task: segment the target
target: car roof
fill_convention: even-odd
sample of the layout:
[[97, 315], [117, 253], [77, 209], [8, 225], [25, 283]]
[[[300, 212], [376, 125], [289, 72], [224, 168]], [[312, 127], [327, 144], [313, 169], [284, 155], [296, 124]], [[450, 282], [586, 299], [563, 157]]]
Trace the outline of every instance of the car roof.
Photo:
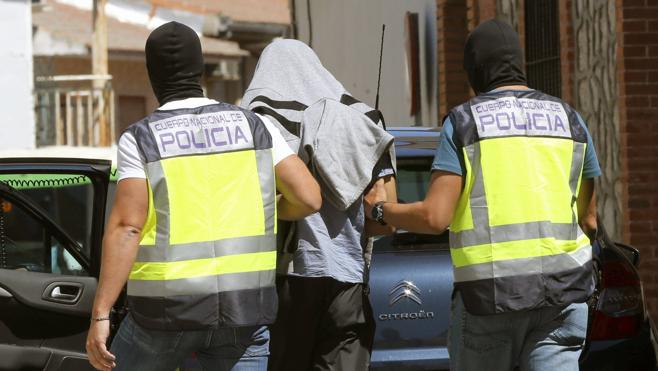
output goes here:
[[400, 158], [411, 157], [433, 157], [439, 141], [441, 128], [435, 127], [388, 127], [387, 131], [395, 137], [396, 157]]

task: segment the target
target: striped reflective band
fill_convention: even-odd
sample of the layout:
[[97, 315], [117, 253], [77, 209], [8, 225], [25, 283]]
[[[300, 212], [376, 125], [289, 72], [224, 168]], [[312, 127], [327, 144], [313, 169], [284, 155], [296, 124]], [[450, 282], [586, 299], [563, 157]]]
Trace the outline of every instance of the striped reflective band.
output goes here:
[[140, 280], [131, 280], [128, 284], [128, 295], [147, 297], [159, 297], [187, 295], [212, 294], [222, 292], [257, 289], [261, 288], [274, 286], [275, 278], [275, 270], [267, 270], [265, 271], [247, 272], [187, 278], [162, 281]]
[[155, 162], [147, 163], [146, 165], [149, 181], [152, 187], [153, 199], [156, 217], [156, 221], [155, 246], [169, 246], [169, 238], [170, 222], [168, 193], [167, 184], [162, 164], [159, 160]]
[[236, 273], [274, 270], [276, 266], [276, 251], [263, 252], [223, 256], [211, 258], [200, 259], [169, 262], [134, 263], [129, 278], [131, 280], [169, 280]]
[[572, 252], [589, 245], [589, 239], [583, 233], [576, 241], [572, 240], [557, 240], [554, 238], [544, 238], [494, 243], [458, 248], [451, 248], [451, 252], [452, 262], [455, 268], [484, 263], [515, 259], [555, 255]]
[[512, 241], [548, 238], [552, 237], [559, 240], [575, 240], [580, 232], [577, 224], [569, 223], [553, 223], [546, 221], [540, 222], [531, 222], [496, 226], [492, 226], [484, 233], [479, 233], [475, 230], [467, 230], [459, 232], [450, 232], [450, 239], [454, 244], [453, 248], [459, 248], [490, 243], [498, 243]]
[[521, 274], [525, 275], [540, 274], [551, 274], [578, 268], [582, 267], [592, 259], [592, 251], [591, 246], [587, 244], [570, 253], [527, 258], [522, 258], [509, 260], [495, 261], [459, 267], [454, 269], [454, 278], [455, 282], [462, 282], [513, 276]]
[[[476, 235], [489, 235], [489, 218], [487, 201], [485, 191], [482, 168], [480, 159], [481, 155], [480, 143], [477, 142], [472, 145], [465, 148], [466, 153], [472, 169], [475, 175], [469, 197], [470, 210], [473, 223], [473, 228], [471, 232]], [[451, 239], [451, 247], [458, 246]]]
[[574, 197], [577, 197], [580, 183], [581, 175], [584, 163], [584, 157], [585, 153], [586, 145], [585, 143], [574, 142], [572, 162], [571, 161], [570, 176], [569, 185]]
[[169, 262], [198, 259], [230, 255], [274, 251], [276, 244], [276, 235], [270, 234], [271, 235], [233, 238], [216, 241], [201, 242], [175, 245], [147, 246], [140, 246], [136, 260], [136, 262]]
[[571, 163], [569, 183], [570, 189], [572, 193], [572, 208], [573, 212], [572, 217], [572, 223], [578, 226], [578, 216], [574, 207], [576, 204], [579, 191], [582, 171], [584, 164], [584, 157], [585, 153], [586, 145], [585, 143], [574, 142], [573, 154]]
[[273, 157], [271, 148], [266, 150], [256, 150], [255, 152], [262, 199], [263, 203], [265, 227], [265, 234], [275, 234], [276, 228], [276, 196], [275, 191], [276, 187], [275, 178], [275, 174], [273, 170], [274, 164]]

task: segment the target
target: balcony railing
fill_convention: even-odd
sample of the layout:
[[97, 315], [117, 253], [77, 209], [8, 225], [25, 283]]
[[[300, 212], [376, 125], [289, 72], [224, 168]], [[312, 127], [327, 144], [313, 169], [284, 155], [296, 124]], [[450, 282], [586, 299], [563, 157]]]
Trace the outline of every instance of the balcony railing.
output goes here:
[[56, 145], [81, 146], [108, 146], [115, 142], [115, 118], [114, 95], [111, 76], [91, 75], [61, 75], [57, 76], [36, 76], [34, 93], [37, 146]]

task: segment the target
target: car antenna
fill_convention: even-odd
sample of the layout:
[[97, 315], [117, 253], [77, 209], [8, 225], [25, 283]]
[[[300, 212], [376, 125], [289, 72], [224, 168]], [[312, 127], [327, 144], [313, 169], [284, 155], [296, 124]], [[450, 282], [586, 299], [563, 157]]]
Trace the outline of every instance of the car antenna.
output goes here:
[[379, 100], [380, 94], [381, 74], [382, 68], [383, 50], [384, 42], [385, 28], [385, 24], [382, 24], [381, 40], [380, 47], [379, 65], [378, 74], [378, 78], [376, 94], [375, 108], [379, 113], [382, 124], [385, 131], [386, 129], [386, 125], [382, 114], [379, 110]]

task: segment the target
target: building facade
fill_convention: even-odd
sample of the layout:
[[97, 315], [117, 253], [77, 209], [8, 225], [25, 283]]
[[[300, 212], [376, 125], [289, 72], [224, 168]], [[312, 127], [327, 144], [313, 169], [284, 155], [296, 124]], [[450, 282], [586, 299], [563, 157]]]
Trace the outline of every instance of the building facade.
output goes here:
[[312, 47], [324, 65], [344, 86], [353, 96], [371, 106], [375, 105], [378, 87], [380, 50], [383, 23], [385, 27], [381, 72], [379, 106], [389, 126], [434, 126], [438, 125], [437, 100], [436, 0], [365, 0], [361, 1], [345, 0], [320, 1], [308, 0], [290, 0], [293, 11], [294, 36]]
[[[238, 103], [252, 75], [260, 50], [273, 38], [284, 35], [289, 29], [290, 16], [287, 2], [279, 0], [275, 1], [252, 0], [248, 2], [224, 1], [213, 2], [172, 0], [109, 0], [105, 9], [107, 24], [108, 76], [92, 76], [93, 15], [91, 0], [40, 0], [37, 6], [32, 7], [33, 45], [35, 89], [36, 146], [58, 145], [93, 146], [100, 145], [98, 138], [100, 99], [106, 102], [107, 119], [112, 125], [109, 143], [115, 143], [123, 130], [159, 106], [152, 92], [144, 61], [144, 46], [149, 33], [158, 26], [169, 21], [177, 21], [188, 25], [200, 35], [204, 55], [205, 69], [203, 85], [208, 97], [232, 103]], [[105, 87], [99, 90], [94, 84], [98, 78], [106, 79]], [[250, 8], [263, 8], [263, 12], [249, 12]]]

